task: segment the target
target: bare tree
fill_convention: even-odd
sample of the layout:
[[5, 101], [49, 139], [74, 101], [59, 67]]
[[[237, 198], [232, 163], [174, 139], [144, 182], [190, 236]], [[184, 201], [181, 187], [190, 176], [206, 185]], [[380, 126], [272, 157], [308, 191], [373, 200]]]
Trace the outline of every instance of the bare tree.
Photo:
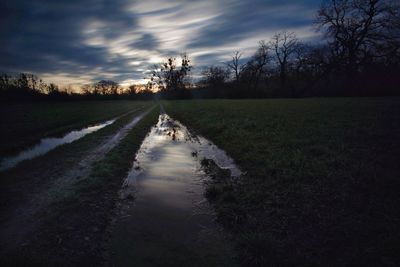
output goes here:
[[308, 63], [312, 49], [310, 46], [305, 44], [299, 43], [296, 47], [295, 51], [293, 53], [293, 60], [291, 63], [292, 67], [294, 71], [297, 75], [301, 74], [303, 71], [309, 67]]
[[216, 88], [221, 86], [228, 80], [229, 76], [229, 70], [226, 69], [221, 67], [216, 66], [216, 67], [211, 66], [202, 71], [203, 80], [200, 82], [207, 86]]
[[138, 85], [133, 84], [129, 86], [127, 90], [127, 92], [130, 96], [131, 95], [137, 94], [140, 90], [140, 89]]
[[84, 95], [88, 95], [95, 94], [94, 89], [93, 91], [94, 87], [91, 85], [93, 84], [85, 84], [81, 86], [81, 91]]
[[2, 90], [4, 91], [9, 89], [12, 85], [13, 77], [7, 74], [1, 74], [0, 77], [0, 90]]
[[268, 63], [269, 57], [269, 47], [265, 41], [261, 41], [260, 40], [258, 49], [246, 65], [245, 71], [247, 77], [249, 81], [250, 86], [253, 90], [257, 90], [258, 85], [261, 78], [265, 72], [266, 71], [265, 69]]
[[[335, 63], [339, 67], [344, 65], [345, 69], [350, 76], [360, 69], [358, 67], [373, 57], [383, 57], [385, 53], [392, 52], [399, 49], [398, 44], [400, 38], [399, 29], [395, 26], [398, 19], [398, 6], [393, 5], [395, 1], [385, 0], [330, 0], [321, 6], [318, 12], [316, 23], [319, 29], [325, 31], [326, 35], [330, 40], [331, 53]], [[388, 44], [392, 44], [389, 49]]]
[[44, 93], [46, 90], [46, 84], [37, 76], [33, 74], [27, 73], [20, 73], [20, 74], [13, 78], [13, 85], [18, 88], [29, 89], [35, 91]]
[[47, 94], [56, 94], [60, 92], [60, 91], [59, 87], [55, 84], [53, 83], [49, 83], [51, 84], [47, 85], [47, 89], [46, 90]]
[[270, 44], [274, 51], [279, 67], [279, 71], [280, 81], [281, 87], [285, 87], [288, 68], [289, 62], [294, 53], [298, 50], [299, 41], [294, 32], [290, 32], [282, 31], [284, 32], [277, 33], [271, 38]]
[[243, 70], [245, 69], [246, 65], [247, 64], [241, 64], [240, 61], [242, 54], [240, 51], [235, 51], [232, 57], [232, 60], [226, 64], [229, 69], [234, 73], [235, 81], [238, 82], [240, 81], [240, 76]]
[[109, 80], [101, 80], [93, 85], [94, 89], [94, 92], [97, 92], [102, 95], [109, 95], [113, 94], [115, 95], [119, 93], [120, 85], [116, 82]]

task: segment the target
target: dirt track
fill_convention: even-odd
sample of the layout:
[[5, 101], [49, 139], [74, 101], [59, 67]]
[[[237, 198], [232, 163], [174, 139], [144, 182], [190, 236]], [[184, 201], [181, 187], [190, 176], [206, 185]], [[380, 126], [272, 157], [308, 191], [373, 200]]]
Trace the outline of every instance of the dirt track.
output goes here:
[[116, 146], [129, 132], [149, 111], [144, 111], [133, 117], [122, 127], [110, 135], [97, 142], [96, 146], [80, 151], [78, 146], [77, 154], [69, 153], [64, 155], [62, 149], [53, 153], [42, 159], [38, 159], [23, 165], [23, 167], [1, 174], [2, 181], [13, 181], [9, 183], [5, 183], [2, 189], [4, 193], [1, 197], [1, 208], [0, 235], [1, 239], [0, 250], [0, 258], [5, 259], [6, 255], [19, 255], [19, 250], [32, 246], [31, 242], [41, 235], [36, 233], [39, 226], [46, 217], [46, 213], [50, 208], [54, 200], [61, 194], [74, 186], [74, 184], [85, 178], [90, 172], [93, 164], [104, 157], [106, 153]]

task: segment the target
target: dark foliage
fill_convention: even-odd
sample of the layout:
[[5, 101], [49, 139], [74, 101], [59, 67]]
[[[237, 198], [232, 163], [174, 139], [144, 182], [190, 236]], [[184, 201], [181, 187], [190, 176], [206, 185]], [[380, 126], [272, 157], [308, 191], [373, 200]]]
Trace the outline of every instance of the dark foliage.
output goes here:
[[6, 74], [0, 74], [0, 101], [65, 101], [98, 100], [115, 100], [119, 99], [142, 100], [148, 100], [153, 99], [154, 96], [152, 91], [138, 87], [132, 86], [125, 90], [116, 82], [109, 80], [102, 80], [92, 84], [88, 84], [81, 87], [81, 93], [75, 93], [69, 88], [62, 89], [57, 85], [53, 83], [47, 84], [35, 75], [23, 73], [13, 76]]

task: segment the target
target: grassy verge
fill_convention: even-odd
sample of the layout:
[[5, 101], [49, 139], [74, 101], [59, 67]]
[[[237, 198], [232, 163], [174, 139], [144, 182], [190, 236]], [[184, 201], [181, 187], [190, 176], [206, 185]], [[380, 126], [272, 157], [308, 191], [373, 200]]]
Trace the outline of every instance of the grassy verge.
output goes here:
[[170, 115], [211, 140], [230, 154], [247, 174], [238, 183], [233, 183], [222, 173], [214, 168], [209, 168], [215, 180], [210, 184], [206, 194], [213, 201], [220, 222], [232, 232], [237, 245], [241, 263], [245, 266], [335, 266], [352, 265], [395, 266], [400, 264], [400, 236], [398, 226], [400, 219], [400, 196], [398, 192], [400, 188], [400, 169], [398, 163], [400, 156], [400, 98], [364, 98], [338, 99], [235, 100], [179, 101], [166, 101], [163, 106]]
[[42, 222], [40, 228], [33, 241], [23, 251], [22, 263], [28, 261], [39, 265], [62, 266], [100, 266], [104, 261], [105, 253], [104, 242], [107, 237], [106, 230], [110, 223], [118, 196], [118, 192], [126, 175], [130, 168], [136, 152], [140, 146], [142, 141], [151, 128], [157, 121], [159, 112], [158, 108], [154, 108], [151, 112], [140, 121], [118, 145], [106, 154], [105, 158], [95, 163], [89, 176], [77, 182], [65, 192], [59, 195], [46, 213], [41, 215]]
[[[50, 172], [56, 167], [59, 173], [65, 172], [67, 168], [71, 167], [75, 163], [83, 158], [89, 151], [102, 143], [108, 137], [113, 134], [132, 120], [132, 118], [136, 116], [150, 107], [150, 103], [142, 109], [125, 115], [121, 117], [112, 124], [86, 136], [72, 143], [62, 145], [41, 156], [28, 160], [22, 162], [16, 166], [16, 167], [6, 171], [0, 172], [0, 185], [4, 186], [8, 184], [21, 183], [21, 182], [26, 183], [27, 178], [36, 176], [45, 182], [47, 181], [42, 177], [48, 177]], [[32, 174], [31, 170], [35, 170], [35, 174]], [[8, 199], [10, 196], [5, 196], [4, 199]]]
[[88, 125], [104, 121], [113, 118], [126, 112], [140, 108], [144, 108], [151, 105], [151, 102], [137, 101], [94, 101], [91, 102], [53, 103], [35, 103], [13, 104], [5, 104], [1, 106], [0, 126], [2, 130], [0, 133], [0, 157], [16, 153], [24, 148], [37, 142], [45, 136], [53, 136], [62, 134], [75, 129], [79, 129]]

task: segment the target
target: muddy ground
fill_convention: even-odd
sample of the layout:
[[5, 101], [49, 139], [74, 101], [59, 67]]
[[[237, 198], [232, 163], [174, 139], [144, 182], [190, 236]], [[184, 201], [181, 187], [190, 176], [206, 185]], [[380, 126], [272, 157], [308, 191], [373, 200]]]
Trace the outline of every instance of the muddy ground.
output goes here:
[[157, 124], [145, 138], [136, 156], [132, 168], [124, 182], [121, 192], [121, 206], [120, 211], [113, 225], [111, 233], [111, 241], [112, 263], [119, 266], [236, 266], [233, 250], [228, 238], [223, 230], [216, 222], [216, 217], [204, 194], [208, 178], [201, 165], [201, 159], [205, 157], [214, 159], [220, 166], [230, 172], [240, 174], [240, 170], [233, 164], [233, 160], [209, 141], [203, 138], [191, 135], [185, 127], [165, 114], [161, 114]]
[[50, 152], [44, 156], [22, 163], [18, 168], [2, 173], [3, 193], [1, 200], [0, 234], [2, 241], [0, 248], [1, 264], [8, 266], [109, 266], [153, 265], [174, 266], [178, 264], [196, 266], [235, 266], [233, 248], [223, 230], [217, 225], [215, 215], [204, 196], [207, 177], [201, 165], [201, 159], [207, 157], [236, 178], [242, 173], [228, 156], [209, 141], [201, 137], [191, 135], [184, 126], [168, 117], [161, 108], [160, 117], [158, 107], [126, 115], [111, 125], [78, 141]]
[[[112, 193], [91, 191], [83, 198], [76, 191], [90, 174], [95, 163], [100, 161], [123, 140], [138, 123], [148, 114], [150, 110], [142, 110], [127, 114], [118, 119], [113, 125], [69, 145], [61, 147], [41, 157], [21, 163], [19, 167], [1, 173], [2, 192], [1, 197], [1, 209], [0, 234], [1, 238], [0, 251], [1, 262], [7, 265], [53, 265], [70, 266], [86, 262], [85, 258], [93, 263], [99, 262], [103, 254], [99, 251], [104, 230], [105, 220], [96, 221], [96, 218], [105, 217], [105, 213], [111, 210], [114, 196]], [[85, 209], [76, 209], [76, 205], [70, 205], [72, 201]], [[58, 216], [61, 214], [70, 214], [70, 217]], [[80, 238], [68, 238], [69, 235]], [[72, 241], [67, 244], [65, 240]], [[141, 132], [147, 132], [147, 128]]]

